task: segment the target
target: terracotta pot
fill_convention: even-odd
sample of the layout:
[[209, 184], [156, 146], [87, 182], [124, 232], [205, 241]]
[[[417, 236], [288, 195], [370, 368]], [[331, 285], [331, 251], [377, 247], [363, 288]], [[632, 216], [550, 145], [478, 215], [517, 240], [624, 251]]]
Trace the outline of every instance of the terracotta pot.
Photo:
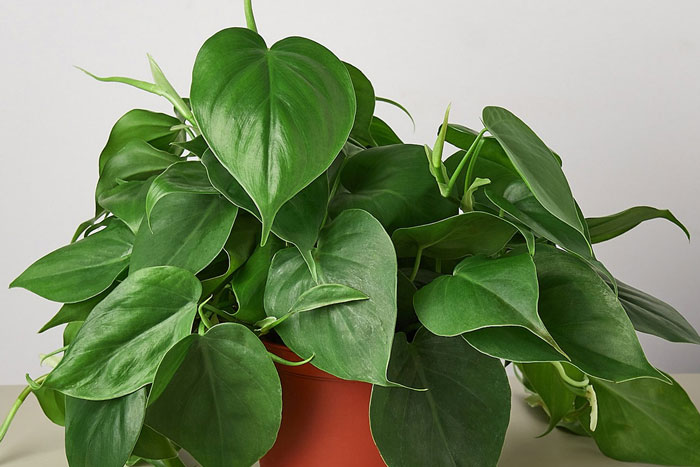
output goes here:
[[[281, 381], [283, 404], [281, 427], [275, 445], [260, 461], [261, 467], [381, 467], [385, 465], [371, 437], [369, 421], [369, 405], [372, 385], [367, 383], [342, 380], [318, 369], [310, 364], [294, 367], [276, 364]], [[268, 342], [264, 343], [269, 351], [287, 360], [298, 361], [298, 357], [285, 346]]]

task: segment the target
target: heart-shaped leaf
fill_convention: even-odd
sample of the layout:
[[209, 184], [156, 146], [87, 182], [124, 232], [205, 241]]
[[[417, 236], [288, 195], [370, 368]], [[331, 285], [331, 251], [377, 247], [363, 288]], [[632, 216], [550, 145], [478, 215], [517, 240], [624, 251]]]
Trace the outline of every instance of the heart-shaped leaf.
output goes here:
[[348, 160], [341, 174], [341, 184], [348, 191], [339, 193], [335, 196], [330, 207], [330, 213], [334, 216], [347, 209], [363, 209], [378, 219], [390, 234], [398, 228], [427, 224], [457, 214], [457, 205], [440, 195], [439, 189], [429, 170], [424, 147], [416, 145], [394, 145], [373, 148], [357, 153]]
[[110, 400], [98, 401], [83, 400], [71, 397], [66, 397], [66, 420], [65, 441], [66, 457], [71, 467], [92, 467], [97, 465], [107, 467], [123, 467], [127, 461], [139, 436], [145, 415], [146, 397], [146, 389], [142, 388], [134, 393]]
[[392, 234], [392, 240], [395, 246], [398, 257], [414, 257], [420, 250], [424, 256], [445, 260], [450, 259], [458, 259], [468, 255], [491, 255], [501, 250], [511, 238], [516, 231], [514, 226], [501, 218], [485, 212], [473, 211], [448, 218], [429, 224], [398, 229]]
[[159, 367], [149, 399], [146, 423], [185, 449], [202, 465], [217, 467], [232, 466], [249, 467], [267, 452], [274, 443], [280, 423], [282, 406], [280, 381], [277, 372], [262, 343], [250, 330], [239, 324], [228, 323], [215, 326], [202, 336], [194, 334], [182, 340], [167, 353]]
[[324, 172], [342, 148], [353, 125], [355, 113], [355, 98], [350, 77], [343, 63], [319, 43], [300, 37], [285, 38], [269, 48], [257, 33], [244, 28], [229, 28], [221, 31], [207, 40], [198, 53], [194, 66], [190, 99], [195, 117], [209, 146], [220, 161], [243, 187], [253, 200], [260, 213], [263, 224], [262, 240], [266, 240], [276, 215], [282, 205]]
[[201, 289], [200, 283], [192, 273], [176, 267], [163, 266], [144, 269], [134, 272], [125, 280], [91, 312], [59, 364], [49, 375], [44, 384], [73, 397], [91, 400], [113, 399], [130, 393], [152, 382], [160, 360], [171, 346], [190, 333]]
[[435, 336], [421, 328], [410, 344], [402, 332], [395, 337], [389, 372], [390, 378], [408, 387], [424, 388], [428, 391], [417, 391], [401, 388], [374, 387], [370, 407], [370, 416], [372, 434], [386, 464], [409, 467], [438, 466], [495, 466], [500, 455], [510, 414], [510, 390], [504, 369], [500, 362], [475, 351], [460, 338], [447, 338]]
[[421, 323], [434, 334], [442, 336], [454, 336], [481, 328], [513, 326], [523, 327], [556, 348], [557, 344], [550, 335], [537, 312], [538, 292], [537, 273], [531, 256], [528, 253], [491, 259], [481, 256], [468, 257], [456, 266], [452, 276], [441, 276], [415, 293], [414, 306]]
[[[344, 285], [363, 292], [370, 299], [329, 306], [309, 312], [296, 314], [275, 329], [284, 341], [298, 356], [306, 357], [316, 354], [311, 364], [340, 378], [364, 381], [387, 386], [386, 370], [390, 355], [396, 319], [396, 290], [397, 270], [396, 259], [391, 241], [379, 222], [363, 210], [350, 210], [342, 213], [321, 231], [318, 246], [313, 253], [320, 284], [332, 283]], [[292, 308], [302, 294], [316, 285], [303, 259], [294, 248], [278, 251], [273, 260], [265, 289], [265, 309], [269, 316], [280, 317]]]
[[107, 289], [117, 277], [128, 265], [135, 236], [124, 223], [115, 220], [108, 223], [107, 227], [81, 240], [58, 249], [39, 259], [10, 284], [10, 287], [21, 287], [50, 300], [65, 303], [74, 303], [89, 299]]
[[507, 110], [499, 107], [485, 107], [482, 116], [485, 126], [499, 143], [526, 184], [535, 197], [544, 208], [560, 220], [579, 232], [583, 233], [583, 225], [578, 216], [574, 200], [568, 183], [554, 154], [530, 128], [516, 116]]
[[164, 197], [158, 204], [152, 214], [150, 227], [147, 222], [142, 223], [136, 236], [130, 266], [130, 272], [153, 266], [167, 265], [176, 266], [197, 273], [206, 267], [220, 252], [229, 236], [238, 211], [237, 207], [218, 195], [202, 195], [187, 193], [180, 193]]
[[[599, 448], [605, 455], [621, 461], [666, 465], [700, 465], [700, 415], [690, 399], [681, 386], [670, 378], [671, 384], [652, 379], [642, 379], [616, 384], [594, 379], [592, 382], [597, 396], [598, 410], [598, 421], [596, 430], [591, 433]], [[587, 414], [582, 417], [584, 426], [588, 426]]]
[[688, 239], [690, 239], [690, 234], [686, 227], [668, 210], [662, 210], [646, 206], [636, 206], [615, 214], [603, 217], [593, 218], [587, 218], [586, 222], [589, 229], [592, 243], [599, 243], [616, 237], [630, 230], [645, 221], [658, 218], [665, 219], [673, 223], [677, 226], [684, 232]]
[[344, 63], [349, 73], [356, 98], [356, 110], [354, 123], [349, 136], [364, 146], [372, 146], [376, 145], [370, 130], [375, 107], [375, 94], [373, 86], [369, 80], [359, 69], [348, 63]]

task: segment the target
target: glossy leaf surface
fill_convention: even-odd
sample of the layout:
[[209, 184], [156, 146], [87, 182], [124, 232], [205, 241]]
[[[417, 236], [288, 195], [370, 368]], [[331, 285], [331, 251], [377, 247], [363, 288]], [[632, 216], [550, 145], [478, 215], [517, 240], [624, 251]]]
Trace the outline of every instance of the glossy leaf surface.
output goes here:
[[398, 144], [403, 144], [402, 140], [386, 122], [375, 115], [372, 119], [370, 127], [370, 132], [374, 141], [377, 146], [384, 146]]
[[108, 289], [93, 297], [80, 302], [64, 304], [59, 310], [39, 331], [39, 333], [63, 324], [80, 321], [85, 321], [90, 312], [93, 310], [95, 306], [103, 300], [112, 289], [113, 288], [108, 288]]
[[63, 247], [41, 258], [33, 264], [11, 283], [9, 287], [21, 287], [50, 300], [65, 303], [74, 303], [89, 299], [108, 288], [121, 272], [125, 270], [129, 262], [134, 240], [133, 234], [124, 223], [117, 221], [109, 223], [106, 228], [76, 242]]
[[389, 233], [399, 228], [431, 223], [456, 214], [457, 206], [449, 200], [442, 197], [433, 177], [429, 172], [424, 147], [416, 145], [393, 145], [369, 149], [356, 154], [349, 159], [341, 174], [341, 183], [347, 191], [337, 194], [330, 207], [331, 214], [335, 216], [347, 209], [364, 209], [379, 220]]
[[[317, 266], [319, 283], [342, 284], [364, 293], [369, 299], [330, 306], [292, 316], [276, 328], [284, 343], [298, 355], [305, 357], [316, 354], [311, 363], [321, 369], [344, 379], [351, 379], [387, 385], [386, 370], [390, 355], [396, 319], [396, 290], [397, 270], [396, 259], [391, 241], [379, 222], [365, 211], [349, 210], [341, 214], [323, 229], [313, 256]], [[271, 316], [279, 317], [292, 308], [302, 294], [316, 285], [303, 259], [295, 249], [285, 249], [276, 254], [271, 265], [265, 293], [265, 310]]]
[[355, 118], [351, 132], [349, 136], [364, 146], [370, 146], [375, 144], [371, 131], [371, 125], [375, 107], [375, 94], [373, 86], [367, 77], [358, 69], [354, 66], [348, 63], [344, 63], [349, 73], [356, 98], [356, 109]]
[[411, 343], [407, 342], [405, 334], [399, 333], [395, 338], [389, 373], [390, 378], [408, 387], [423, 388], [428, 391], [414, 391], [409, 389], [374, 387], [370, 407], [371, 428], [373, 437], [387, 465], [423, 467], [429, 465], [452, 466], [495, 466], [499, 458], [510, 414], [510, 390], [504, 368], [498, 360], [485, 356], [474, 350], [460, 338], [437, 337], [421, 328]]
[[50, 374], [44, 384], [73, 397], [92, 400], [112, 399], [128, 394], [152, 382], [159, 362], [171, 346], [190, 333], [201, 289], [199, 281], [189, 272], [175, 267], [165, 266], [144, 269], [134, 272], [91, 312], [59, 364]]
[[195, 61], [190, 98], [194, 114], [205, 138], [213, 152], [254, 201], [263, 221], [264, 240], [280, 207], [325, 171], [342, 148], [353, 125], [355, 113], [355, 98], [350, 77], [343, 63], [324, 47], [310, 40], [299, 37], [285, 38], [269, 48], [258, 34], [248, 29], [230, 28], [221, 31], [207, 40], [200, 50]]
[[70, 397], [66, 397], [66, 425], [65, 440], [66, 456], [71, 467], [92, 467], [97, 465], [107, 467], [122, 467], [128, 459], [138, 438], [145, 415], [146, 393], [145, 388], [116, 399], [100, 401], [83, 400]]
[[690, 239], [690, 234], [686, 227], [668, 210], [662, 210], [647, 206], [637, 206], [609, 216], [585, 219], [590, 231], [592, 243], [597, 243], [612, 239], [630, 230], [645, 221], [653, 219], [665, 219], [671, 222], [677, 226], [684, 232], [688, 239]]
[[215, 326], [202, 336], [194, 334], [182, 340], [168, 352], [158, 370], [149, 401], [147, 423], [185, 449], [201, 464], [212, 467], [235, 466], [248, 467], [257, 461], [274, 443], [281, 420], [281, 389], [277, 372], [262, 343], [253, 333], [242, 325], [227, 323]]
[[146, 196], [150, 186], [152, 178], [145, 180], [138, 180], [121, 183], [114, 187], [102, 193], [98, 199], [98, 204], [128, 225], [132, 232], [137, 233], [145, 214]]

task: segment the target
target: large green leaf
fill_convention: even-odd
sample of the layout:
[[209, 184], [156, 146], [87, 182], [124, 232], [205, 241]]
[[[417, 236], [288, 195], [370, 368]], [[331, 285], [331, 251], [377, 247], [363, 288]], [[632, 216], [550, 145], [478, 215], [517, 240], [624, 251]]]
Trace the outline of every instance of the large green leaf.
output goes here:
[[146, 397], [146, 389], [143, 388], [135, 392], [115, 399], [100, 401], [83, 400], [71, 397], [66, 397], [66, 419], [65, 442], [66, 456], [71, 467], [93, 467], [97, 465], [107, 467], [123, 467], [130, 455], [139, 436], [145, 415]]
[[505, 109], [497, 107], [485, 107], [482, 116], [485, 126], [502, 147], [514, 166], [538, 201], [546, 210], [565, 223], [583, 234], [583, 225], [577, 214], [575, 203], [568, 183], [557, 160], [550, 149], [542, 141], [528, 126], [512, 113]]
[[[525, 377], [527, 384], [538, 394], [549, 418], [549, 424], [547, 429], [543, 435], [548, 433], [556, 427], [558, 423], [574, 410], [574, 404], [576, 396], [567, 386], [563, 381], [554, 366], [548, 363], [531, 363], [518, 365]], [[581, 381], [581, 376], [577, 375], [572, 378]], [[568, 365], [570, 371], [578, 371]]]
[[87, 317], [97, 304], [101, 302], [111, 291], [113, 287], [111, 287], [95, 296], [80, 302], [64, 304], [59, 310], [38, 332], [41, 333], [47, 330], [63, 324], [81, 321], [85, 321]]
[[356, 154], [349, 159], [341, 174], [341, 182], [346, 191], [336, 195], [330, 207], [331, 214], [335, 216], [344, 210], [355, 208], [366, 210], [381, 222], [389, 233], [399, 228], [427, 224], [457, 214], [457, 205], [440, 195], [439, 188], [429, 171], [424, 147], [416, 145], [392, 145], [368, 149]]
[[132, 250], [134, 235], [124, 223], [114, 219], [103, 229], [81, 240], [58, 249], [41, 258], [33, 264], [11, 283], [9, 287], [22, 287], [49, 300], [66, 303], [74, 303], [89, 299], [108, 288], [122, 271], [126, 270]]
[[636, 330], [642, 332], [658, 336], [672, 342], [684, 342], [700, 344], [700, 336], [692, 326], [675, 308], [655, 297], [624, 283], [617, 281], [618, 287], [618, 298], [629, 317]]
[[[286, 241], [295, 245], [305, 254], [315, 245], [321, 225], [325, 216], [328, 202], [328, 179], [324, 176], [320, 176], [281, 207], [272, 226], [273, 233]], [[202, 159], [208, 173], [209, 178], [213, 186], [234, 204], [261, 219], [260, 213], [250, 197], [241, 186], [219, 162], [209, 150]]]
[[132, 232], [137, 233], [142, 220], [145, 214], [146, 196], [153, 178], [145, 180], [137, 180], [121, 183], [114, 187], [103, 192], [98, 199], [98, 204], [108, 211], [112, 213], [128, 225]]
[[282, 404], [280, 383], [277, 372], [262, 343], [252, 332], [242, 325], [228, 323], [215, 326], [202, 336], [194, 334], [182, 340], [167, 353], [158, 370], [149, 400], [146, 423], [185, 449], [201, 464], [210, 467], [236, 466], [249, 467], [270, 449], [274, 442], [280, 425]]
[[372, 122], [375, 106], [375, 94], [373, 86], [369, 80], [359, 69], [348, 63], [344, 63], [349, 73], [352, 83], [356, 99], [356, 110], [354, 123], [350, 135], [356, 141], [365, 146], [372, 146], [376, 145], [370, 130]]
[[187, 193], [180, 193], [163, 197], [151, 214], [150, 227], [147, 222], [143, 222], [136, 236], [131, 259], [130, 272], [153, 266], [166, 265], [177, 266], [195, 273], [206, 267], [220, 252], [229, 236], [238, 211], [237, 207], [218, 195], [202, 195]]
[[201, 289], [200, 282], [190, 272], [172, 266], [164, 266], [144, 269], [134, 272], [91, 312], [59, 364], [49, 375], [44, 384], [73, 397], [92, 400], [113, 399], [130, 393], [152, 382], [159, 362], [171, 346], [190, 333]]
[[589, 228], [592, 242], [597, 243], [605, 241], [616, 237], [630, 230], [645, 221], [658, 218], [665, 219], [673, 223], [681, 229], [690, 240], [690, 234], [686, 227], [668, 210], [662, 210], [646, 206], [636, 206], [615, 214], [603, 217], [593, 218], [589, 218], [585, 220]]
[[[623, 461], [667, 465], [700, 465], [700, 415], [690, 399], [680, 385], [669, 377], [671, 384], [651, 379], [642, 379], [616, 384], [594, 379], [592, 383], [596, 392], [598, 405], [598, 421], [596, 430], [591, 434], [601, 451], [608, 456]], [[582, 417], [586, 419], [582, 424], [588, 427], [587, 414]]]
[[[535, 257], [540, 293], [539, 304], [539, 314], [548, 331], [570, 359], [571, 363], [587, 374], [611, 381], [623, 381], [645, 377], [664, 379], [662, 375], [647, 362], [633, 327], [615, 294], [596, 272], [575, 256], [558, 249], [538, 244]], [[465, 334], [465, 338], [472, 345], [488, 354], [513, 361], [529, 362], [563, 360], [525, 333], [516, 333], [499, 328], [488, 328]]]
[[514, 226], [501, 218], [485, 212], [472, 211], [451, 217], [429, 224], [398, 229], [392, 234], [392, 240], [395, 246], [398, 257], [414, 257], [420, 250], [424, 256], [445, 260], [461, 258], [468, 255], [492, 255], [501, 250], [511, 238], [516, 231]]
[[473, 466], [478, 467], [495, 466], [500, 455], [510, 414], [510, 390], [504, 369], [500, 362], [476, 352], [460, 338], [437, 337], [421, 328], [410, 344], [402, 332], [396, 335], [389, 370], [389, 378], [409, 387], [424, 388], [428, 391], [417, 391], [401, 388], [374, 387], [370, 407], [371, 428], [373, 437], [386, 463], [392, 466]]
[[556, 344], [537, 313], [538, 295], [537, 275], [532, 257], [526, 253], [508, 256], [497, 259], [491, 259], [481, 256], [468, 257], [456, 266], [452, 276], [441, 276], [416, 292], [414, 299], [414, 306], [421, 323], [432, 333], [442, 336], [454, 336], [481, 328], [490, 327], [518, 326], [527, 329], [556, 348]]
[[136, 140], [145, 141], [155, 148], [166, 151], [172, 151], [171, 143], [182, 141], [184, 137], [184, 132], [181, 128], [173, 130], [172, 127], [182, 123], [176, 118], [165, 114], [139, 109], [135, 109], [128, 112], [117, 121], [111, 131], [107, 142], [100, 155], [99, 162], [100, 174], [104, 167], [110, 159], [128, 143]]
[[[390, 239], [378, 221], [365, 211], [350, 210], [344, 212], [322, 230], [317, 247], [313, 253], [320, 283], [341, 284], [363, 292], [370, 299], [330, 306], [292, 316], [276, 328], [284, 343], [300, 356], [306, 357], [316, 354], [311, 363], [323, 370], [342, 378], [369, 382], [382, 385], [387, 385], [386, 373], [396, 321], [396, 292], [397, 270], [395, 253]], [[316, 285], [303, 259], [295, 249], [286, 249], [278, 252], [273, 259], [265, 291], [265, 309], [269, 316], [280, 317], [291, 309], [301, 295]]]
[[263, 222], [263, 242], [266, 238], [275, 217], [282, 205], [325, 171], [342, 148], [352, 128], [355, 114], [355, 98], [350, 77], [343, 63], [328, 50], [316, 42], [300, 37], [292, 37], [281, 40], [269, 48], [257, 33], [244, 28], [230, 28], [219, 32], [207, 40], [199, 51], [194, 66], [190, 99], [195, 117], [206, 140], [215, 155], [236, 179], [255, 202]]

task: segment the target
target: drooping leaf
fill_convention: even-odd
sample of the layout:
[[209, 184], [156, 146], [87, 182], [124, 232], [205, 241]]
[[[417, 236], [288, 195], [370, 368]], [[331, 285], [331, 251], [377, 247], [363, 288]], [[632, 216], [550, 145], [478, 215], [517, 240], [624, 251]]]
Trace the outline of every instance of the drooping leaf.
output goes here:
[[472, 211], [447, 218], [433, 223], [411, 227], [397, 229], [392, 235], [392, 240], [395, 246], [398, 257], [414, 257], [420, 249], [424, 256], [445, 260], [461, 258], [468, 255], [491, 255], [496, 253], [504, 247], [516, 231], [514, 226], [501, 218], [485, 212]]
[[147, 424], [185, 448], [200, 464], [213, 467], [234, 466], [248, 467], [264, 455], [274, 443], [281, 420], [281, 389], [277, 372], [262, 343], [250, 330], [239, 324], [227, 323], [215, 326], [202, 336], [193, 334], [176, 344], [166, 355], [158, 370], [149, 401]]
[[63, 247], [41, 258], [33, 264], [11, 283], [9, 287], [21, 287], [50, 300], [65, 303], [81, 302], [95, 296], [109, 287], [117, 277], [128, 265], [135, 236], [124, 223], [114, 220], [104, 229], [76, 242]]
[[442, 336], [456, 336], [463, 333], [487, 327], [523, 327], [553, 346], [559, 348], [539, 317], [537, 309], [538, 295], [537, 275], [532, 257], [528, 253], [493, 259], [480, 256], [468, 257], [456, 266], [452, 276], [441, 276], [416, 292], [414, 299], [414, 306], [418, 317], [423, 325], [434, 334]]
[[[700, 415], [690, 399], [681, 386], [668, 376], [672, 384], [652, 379], [639, 379], [617, 384], [595, 379], [592, 382], [597, 395], [598, 411], [598, 422], [596, 430], [591, 433], [599, 448], [605, 455], [621, 461], [668, 465], [700, 465]], [[588, 413], [582, 416], [584, 426], [588, 426]]]
[[180, 193], [164, 197], [155, 208], [151, 216], [150, 227], [147, 222], [142, 223], [136, 236], [130, 266], [130, 273], [147, 267], [165, 265], [176, 266], [197, 273], [209, 264], [221, 251], [230, 233], [238, 211], [237, 207], [217, 195], [200, 195], [188, 193]]
[[661, 300], [618, 280], [618, 298], [635, 328], [638, 331], [658, 336], [672, 342], [683, 342], [700, 344], [700, 337], [697, 332], [687, 320], [674, 308]]
[[354, 123], [349, 136], [364, 146], [372, 146], [376, 144], [373, 139], [370, 129], [375, 107], [375, 94], [373, 86], [369, 80], [359, 69], [348, 63], [343, 63], [349, 72], [356, 99], [356, 110]]
[[65, 406], [66, 400], [66, 396], [58, 391], [43, 386], [33, 391], [45, 416], [54, 423], [60, 426], [65, 426], [65, 420], [66, 410]]
[[416, 145], [393, 145], [368, 149], [352, 156], [348, 161], [341, 174], [341, 183], [347, 191], [335, 195], [330, 207], [330, 213], [334, 216], [347, 209], [363, 209], [378, 219], [390, 234], [398, 228], [427, 224], [457, 214], [457, 205], [440, 195], [439, 189], [428, 169], [424, 147]]
[[370, 133], [374, 141], [376, 146], [385, 146], [397, 144], [403, 144], [403, 142], [400, 138], [394, 131], [385, 121], [375, 115], [372, 119], [370, 127]]
[[145, 206], [147, 219], [149, 219], [154, 208], [158, 202], [166, 196], [174, 194], [182, 194], [217, 195], [219, 192], [213, 187], [209, 181], [205, 167], [199, 161], [182, 161], [174, 164], [170, 166], [153, 180], [147, 193]]
[[437, 337], [421, 328], [412, 342], [408, 343], [404, 334], [400, 333], [395, 337], [389, 372], [390, 378], [408, 387], [424, 388], [428, 391], [415, 391], [411, 389], [374, 387], [370, 407], [370, 415], [372, 435], [385, 461], [390, 465], [411, 467], [436, 466], [495, 466], [499, 458], [509, 420], [510, 406], [510, 390], [504, 368], [498, 360], [485, 356], [474, 350], [460, 338]]
[[[663, 375], [650, 365], [643, 352], [633, 327], [616, 296], [599, 275], [578, 258], [561, 250], [538, 244], [535, 257], [540, 293], [538, 308], [539, 314], [548, 331], [570, 359], [570, 363], [589, 375], [612, 381], [622, 381], [646, 377], [664, 379]], [[512, 361], [529, 362], [561, 360], [548, 349], [525, 333], [519, 333], [503, 328], [488, 328], [468, 333], [463, 336], [472, 345], [488, 354]]]
[[145, 214], [146, 200], [146, 196], [153, 179], [153, 177], [143, 181], [137, 180], [121, 183], [114, 187], [103, 192], [98, 199], [98, 204], [127, 224], [134, 234], [138, 232], [142, 220]]
[[[574, 404], [576, 396], [565, 384], [555, 368], [550, 363], [530, 363], [519, 365], [531, 388], [538, 394], [541, 399], [549, 419], [549, 425], [543, 435], [552, 431], [567, 415], [574, 410]], [[565, 371], [578, 372], [576, 375], [570, 375], [576, 380], [581, 380], [582, 376], [578, 370], [566, 364]]]
[[[359, 380], [382, 385], [389, 384], [386, 375], [396, 319], [396, 288], [397, 268], [393, 245], [378, 221], [365, 211], [351, 210], [342, 213], [323, 229], [313, 256], [317, 265], [319, 284], [330, 283], [346, 285], [367, 295], [370, 299], [329, 306], [315, 312], [295, 314], [275, 329], [284, 341], [296, 354], [305, 357], [316, 354], [311, 363], [321, 369], [341, 378]], [[279, 317], [290, 309], [302, 294], [316, 285], [303, 259], [295, 249], [286, 249], [278, 252], [273, 259], [265, 290], [265, 311], [271, 316]]]
[[41, 333], [47, 330], [63, 324], [80, 321], [85, 321], [90, 313], [98, 303], [99, 303], [111, 292], [112, 288], [111, 287], [95, 296], [86, 300], [80, 302], [64, 304], [59, 310], [38, 332]]
[[248, 29], [230, 28], [219, 32], [207, 40], [200, 50], [195, 61], [190, 98], [194, 114], [208, 144], [219, 160], [237, 180], [254, 201], [263, 222], [262, 239], [266, 240], [275, 217], [281, 206], [324, 172], [342, 148], [353, 125], [355, 113], [355, 98], [350, 77], [343, 63], [324, 47], [308, 39], [297, 37], [283, 39], [269, 48], [258, 34]]
[[132, 274], [109, 294], [89, 315], [59, 364], [48, 376], [44, 384], [73, 397], [92, 400], [113, 399], [130, 393], [152, 382], [159, 362], [171, 346], [190, 333], [201, 289], [199, 281], [190, 272], [172, 266], [163, 266], [138, 270]]
[[376, 96], [376, 102], [386, 103], [402, 111], [410, 120], [413, 126], [415, 132], [415, 121], [412, 115], [407, 108], [398, 102], [388, 98], [384, 97]]
[[182, 141], [184, 137], [184, 132], [181, 128], [173, 130], [172, 127], [182, 123], [176, 118], [165, 114], [139, 109], [135, 109], [128, 112], [117, 121], [111, 131], [107, 142], [100, 155], [99, 162], [99, 168], [101, 174], [108, 161], [128, 143], [137, 140], [144, 141], [157, 149], [165, 151], [172, 151], [171, 143]]
[[[286, 241], [295, 245], [303, 252], [309, 251], [315, 244], [326, 212], [328, 195], [328, 180], [324, 175], [315, 180], [281, 207], [272, 226], [273, 233]], [[202, 159], [208, 173], [209, 178], [213, 186], [235, 205], [253, 214], [256, 218], [261, 219], [260, 214], [252, 200], [241, 186], [216, 159], [211, 152], [207, 152]]]
[[157, 432], [147, 425], [145, 423], [142, 428], [133, 450], [132, 455], [151, 460], [164, 459], [170, 459], [176, 457], [178, 453], [174, 446], [168, 439]]
[[528, 187], [540, 204], [549, 212], [557, 218], [579, 232], [583, 233], [583, 226], [577, 214], [575, 203], [568, 183], [557, 160], [552, 152], [528, 126], [512, 113], [505, 109], [497, 107], [485, 107], [482, 116], [484, 124], [493, 136], [497, 140]]
[[172, 143], [173, 146], [189, 151], [191, 154], [201, 158], [209, 148], [207, 144], [203, 137], [200, 135], [193, 139], [183, 142], [176, 142]]
[[659, 218], [668, 220], [677, 226], [684, 232], [688, 239], [690, 239], [690, 234], [686, 227], [668, 210], [662, 210], [646, 206], [636, 206], [615, 214], [603, 217], [585, 219], [590, 231], [591, 239], [592, 243], [597, 243], [609, 240], [625, 233], [645, 221]]
[[66, 419], [65, 442], [66, 456], [71, 467], [92, 467], [97, 465], [107, 467], [122, 467], [128, 459], [139, 436], [145, 415], [146, 397], [146, 389], [142, 388], [135, 392], [115, 399], [99, 401], [84, 400], [71, 397], [66, 397]]

